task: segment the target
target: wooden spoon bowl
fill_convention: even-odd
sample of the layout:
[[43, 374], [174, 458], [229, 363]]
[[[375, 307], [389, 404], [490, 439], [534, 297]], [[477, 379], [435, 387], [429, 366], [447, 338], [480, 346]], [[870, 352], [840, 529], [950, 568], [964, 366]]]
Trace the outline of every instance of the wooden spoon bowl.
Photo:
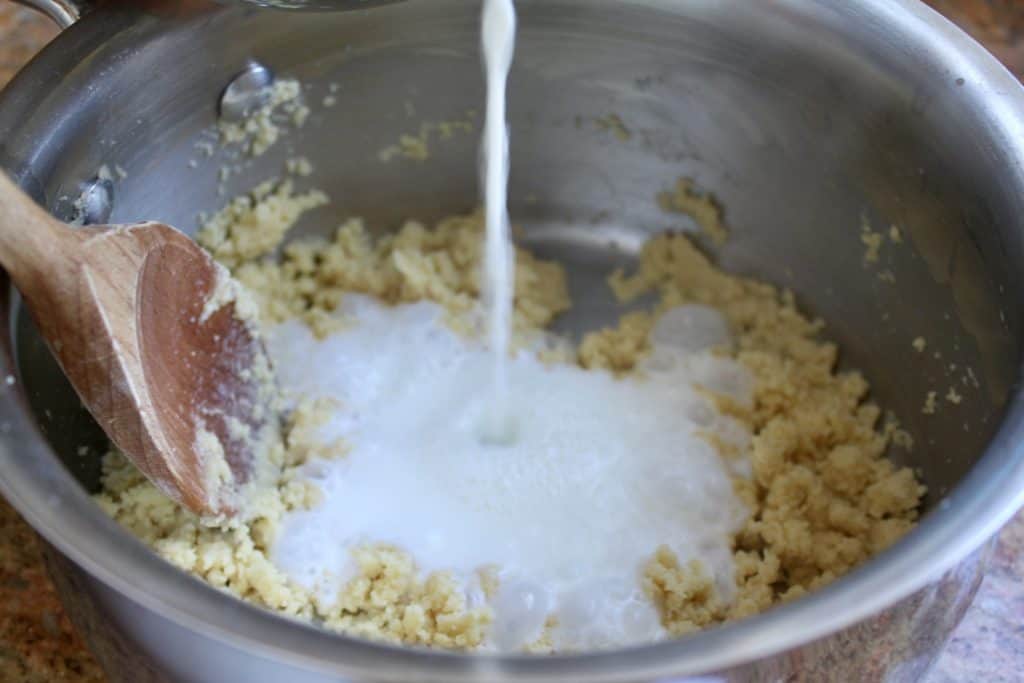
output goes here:
[[46, 342], [87, 408], [117, 447], [162, 491], [194, 512], [205, 515], [230, 515], [238, 510], [240, 488], [251, 481], [261, 458], [277, 436], [277, 414], [269, 364], [257, 329], [226, 270], [183, 233], [161, 223], [73, 228], [49, 216], [0, 172], [0, 261], [21, 293]]

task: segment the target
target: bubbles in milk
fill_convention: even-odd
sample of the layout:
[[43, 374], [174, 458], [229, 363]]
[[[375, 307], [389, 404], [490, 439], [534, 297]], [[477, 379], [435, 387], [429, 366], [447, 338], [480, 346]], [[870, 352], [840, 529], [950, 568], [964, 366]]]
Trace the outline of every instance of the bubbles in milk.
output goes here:
[[666, 543], [684, 561], [702, 559], [727, 600], [734, 590], [730, 538], [746, 516], [730, 482], [745, 459], [725, 462], [700, 433], [709, 431], [744, 450], [750, 438], [744, 427], [721, 413], [693, 387], [704, 386], [749, 402], [751, 381], [742, 366], [707, 349], [730, 343], [727, 328], [714, 310], [688, 306], [668, 314], [654, 336], [657, 364], [627, 379], [563, 364], [546, 365], [525, 351], [509, 356], [507, 402], [519, 420], [517, 440], [497, 449], [480, 442], [479, 428], [486, 406], [479, 389], [493, 366], [488, 344], [459, 336], [444, 325], [444, 310], [427, 302], [390, 307], [350, 294], [339, 313], [356, 322], [322, 341], [296, 320], [284, 323], [268, 332], [268, 346], [284, 390], [293, 397], [334, 397], [342, 407], [320, 432], [325, 441], [343, 437], [352, 448], [344, 459], [307, 464], [305, 473], [323, 489], [323, 502], [313, 510], [289, 513], [272, 559], [284, 571], [331, 603], [341, 582], [352, 575], [352, 548], [383, 542], [407, 550], [424, 573], [447, 569], [459, 576], [472, 600], [484, 599], [473, 577], [482, 566], [498, 567], [498, 591], [489, 603], [496, 616], [488, 636], [491, 649], [518, 650], [539, 638], [550, 615], [558, 619], [550, 635], [559, 649], [578, 650], [652, 641], [664, 636], [656, 611], [641, 589], [641, 570], [659, 546]]

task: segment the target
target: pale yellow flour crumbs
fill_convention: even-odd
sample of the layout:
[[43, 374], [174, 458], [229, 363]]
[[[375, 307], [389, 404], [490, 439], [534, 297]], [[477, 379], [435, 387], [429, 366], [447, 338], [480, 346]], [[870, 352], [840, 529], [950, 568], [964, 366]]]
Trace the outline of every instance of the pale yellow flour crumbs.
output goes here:
[[[667, 546], [657, 550], [643, 572], [643, 584], [669, 632], [678, 634], [757, 613], [829, 583], [893, 543], [913, 526], [924, 488], [908, 468], [898, 468], [883, 455], [896, 429], [880, 425], [880, 408], [865, 401], [869, 385], [858, 372], [836, 373], [837, 346], [817, 339], [821, 325], [798, 312], [792, 296], [769, 285], [722, 273], [683, 235], [661, 235], [645, 245], [636, 272], [612, 274], [608, 283], [622, 301], [653, 291], [661, 297], [654, 312], [627, 314], [617, 327], [588, 334], [577, 347], [578, 364], [627, 374], [649, 350], [648, 335], [660, 312], [689, 301], [714, 306], [726, 316], [738, 341], [735, 356], [757, 379], [753, 406], [743, 407], [719, 399], [722, 408], [750, 426], [753, 479], [736, 479], [735, 488], [752, 513], [733, 543], [738, 595], [726, 603], [700, 564], [682, 565]], [[283, 514], [315, 504], [319, 490], [295, 476], [298, 467], [312, 457], [344, 457], [346, 444], [319, 445], [310, 435], [333, 406], [307, 402], [291, 415], [280, 460], [283, 468], [278, 490], [267, 493], [258, 520], [227, 527], [210, 526], [165, 498], [118, 453], [105, 458], [101, 506], [167, 560], [223, 590], [279, 612], [352, 634], [413, 644], [472, 649], [484, 642], [491, 616], [487, 607], [471, 608], [453, 578], [442, 571], [422, 578], [409, 554], [388, 546], [366, 546], [357, 552], [358, 575], [343, 585], [338, 602], [327, 605], [289, 579], [267, 559]], [[390, 303], [429, 300], [442, 304], [457, 324], [479, 298], [482, 227], [479, 214], [450, 217], [431, 227], [410, 221], [395, 234], [375, 239], [359, 219], [344, 223], [330, 241], [299, 241], [275, 251], [302, 213], [328, 201], [321, 192], [295, 193], [289, 182], [264, 184], [208, 219], [199, 239], [256, 296], [264, 324], [299, 318], [321, 336], [342, 324], [332, 313], [347, 291], [368, 294]], [[515, 325], [522, 331], [544, 327], [570, 306], [562, 267], [517, 250]], [[682, 184], [660, 199], [667, 209], [689, 213], [715, 242], [725, 237], [719, 206]], [[542, 637], [531, 649], [548, 651], [551, 642]], [[481, 576], [482, 585], [494, 592], [494, 577]]]

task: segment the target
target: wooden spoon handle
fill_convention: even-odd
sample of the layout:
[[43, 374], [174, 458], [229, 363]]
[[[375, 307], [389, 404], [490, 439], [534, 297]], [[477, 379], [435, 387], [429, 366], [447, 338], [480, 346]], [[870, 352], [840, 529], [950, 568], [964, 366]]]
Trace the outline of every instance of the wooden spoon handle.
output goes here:
[[70, 249], [77, 240], [74, 232], [37, 205], [8, 178], [6, 174], [0, 171], [0, 263], [26, 298], [31, 299], [42, 290], [51, 290], [59, 287], [59, 283], [70, 269], [64, 259], [70, 255]]

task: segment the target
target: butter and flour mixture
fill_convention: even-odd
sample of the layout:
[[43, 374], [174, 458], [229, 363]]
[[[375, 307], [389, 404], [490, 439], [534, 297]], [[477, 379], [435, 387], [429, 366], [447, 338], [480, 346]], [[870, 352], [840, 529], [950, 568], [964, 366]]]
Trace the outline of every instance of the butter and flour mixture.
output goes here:
[[209, 218], [199, 238], [254, 295], [289, 411], [279, 487], [260, 502], [258, 518], [228, 527], [209, 526], [167, 500], [118, 454], [107, 456], [101, 505], [170, 562], [224, 590], [282, 613], [361, 636], [442, 647], [543, 652], [592, 649], [673, 636], [752, 614], [825, 585], [889, 545], [912, 527], [923, 486], [883, 456], [896, 427], [880, 424], [880, 409], [864, 401], [869, 385], [858, 373], [836, 373], [837, 347], [818, 338], [820, 324], [803, 317], [787, 292], [719, 271], [683, 234], [658, 235], [644, 247], [636, 271], [609, 273], [609, 287], [623, 301], [654, 292], [660, 302], [651, 310], [625, 315], [618, 326], [586, 334], [576, 346], [543, 331], [570, 304], [561, 267], [517, 249], [509, 397], [518, 419], [516, 446], [485, 446], [474, 436], [490, 366], [480, 295], [484, 238], [481, 214], [454, 216], [430, 227], [410, 221], [395, 233], [375, 240], [361, 220], [348, 220], [329, 241], [300, 240], [274, 251], [302, 213], [328, 201], [319, 191], [299, 194], [285, 181], [266, 183]]

